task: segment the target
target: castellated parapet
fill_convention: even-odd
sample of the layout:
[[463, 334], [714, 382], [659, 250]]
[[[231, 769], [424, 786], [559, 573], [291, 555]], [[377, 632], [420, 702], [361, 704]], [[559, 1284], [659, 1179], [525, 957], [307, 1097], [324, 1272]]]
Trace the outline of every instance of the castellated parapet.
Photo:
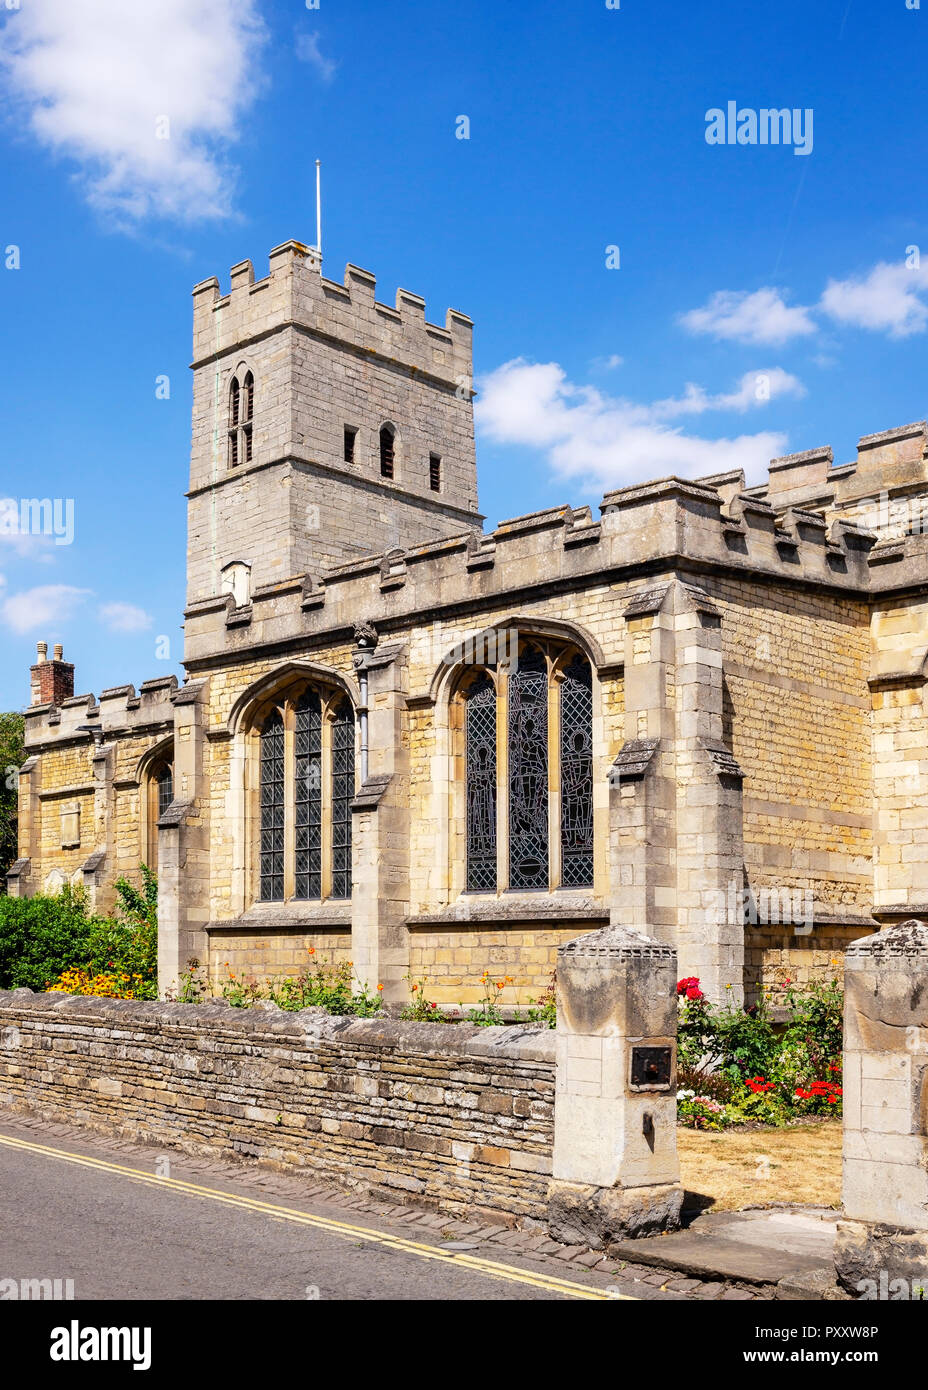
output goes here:
[[[188, 601], [218, 593], [225, 568], [236, 563], [247, 568], [254, 587], [396, 546], [413, 546], [467, 527], [479, 527], [472, 405], [472, 321], [450, 309], [443, 327], [426, 322], [424, 300], [401, 288], [392, 307], [376, 301], [374, 276], [349, 264], [342, 284], [323, 278], [316, 251], [292, 240], [271, 252], [269, 276], [256, 282], [250, 260], [233, 267], [229, 294], [222, 295], [215, 276], [194, 289], [194, 407], [189, 503]], [[230, 439], [232, 382], [243, 384], [249, 372], [254, 380], [252, 440], [233, 457]], [[383, 467], [381, 429], [392, 433], [392, 459]]]
[[178, 690], [177, 676], [172, 675], [143, 682], [137, 694], [132, 684], [104, 689], [99, 698], [90, 693], [70, 697], [57, 705], [50, 703], [34, 704], [26, 709], [25, 742], [27, 752], [35, 747], [72, 741], [91, 747], [95, 742], [106, 743], [110, 737], [172, 731], [174, 720], [173, 700]]
[[486, 536], [468, 532], [406, 550], [398, 548], [314, 575], [295, 576], [280, 584], [254, 588], [248, 605], [236, 607], [230, 595], [217, 595], [188, 607], [185, 626], [186, 662], [192, 671], [204, 671], [213, 661], [240, 651], [329, 638], [336, 629], [348, 633], [360, 613], [388, 630], [427, 618], [455, 621], [495, 603], [511, 609], [519, 598], [557, 591], [578, 591], [590, 585], [686, 568], [694, 575], [711, 572], [741, 575], [748, 580], [819, 591], [854, 601], [928, 576], [928, 536], [880, 544], [876, 533], [837, 516], [828, 522], [820, 513], [793, 507], [780, 514], [764, 499], [740, 492], [727, 502], [717, 486], [670, 478], [605, 494], [597, 520], [588, 508], [556, 507], [504, 522]]

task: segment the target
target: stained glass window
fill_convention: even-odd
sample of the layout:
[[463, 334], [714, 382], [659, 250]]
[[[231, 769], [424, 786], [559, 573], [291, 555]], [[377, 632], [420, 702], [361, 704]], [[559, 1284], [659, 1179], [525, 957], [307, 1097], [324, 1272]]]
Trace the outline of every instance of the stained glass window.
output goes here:
[[466, 742], [466, 809], [467, 891], [495, 891], [497, 886], [497, 768], [496, 745], [497, 731], [496, 690], [492, 681], [484, 674], [470, 689], [466, 698], [465, 734]]
[[519, 658], [518, 671], [509, 678], [509, 885], [515, 889], [547, 888], [549, 868], [548, 847], [548, 793], [547, 720], [548, 680], [545, 658], [537, 648], [527, 647]]
[[322, 800], [321, 760], [322, 750], [322, 723], [321, 704], [317, 694], [310, 692], [303, 695], [296, 706], [295, 717], [295, 894], [296, 899], [317, 899], [321, 897]]
[[266, 720], [260, 736], [260, 895], [262, 901], [282, 901], [284, 896], [284, 732], [281, 715], [277, 711]]
[[332, 725], [332, 894], [333, 898], [350, 898], [352, 883], [351, 850], [351, 812], [350, 805], [355, 793], [355, 747], [353, 711], [345, 700], [339, 707]]
[[566, 668], [560, 687], [561, 870], [563, 887], [591, 886], [593, 882], [592, 729], [592, 678], [589, 663], [577, 655]]
[[157, 784], [158, 818], [162, 817], [173, 800], [173, 773], [171, 765], [165, 765], [158, 773], [156, 779]]

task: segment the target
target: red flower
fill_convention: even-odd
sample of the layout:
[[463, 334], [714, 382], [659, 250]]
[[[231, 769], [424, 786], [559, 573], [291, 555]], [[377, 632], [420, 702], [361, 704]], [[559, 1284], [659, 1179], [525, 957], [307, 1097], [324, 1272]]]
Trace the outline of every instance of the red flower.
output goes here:
[[685, 995], [689, 998], [697, 998], [702, 997], [702, 993], [699, 987], [699, 981], [698, 977], [687, 977], [678, 981], [677, 988], [678, 995]]

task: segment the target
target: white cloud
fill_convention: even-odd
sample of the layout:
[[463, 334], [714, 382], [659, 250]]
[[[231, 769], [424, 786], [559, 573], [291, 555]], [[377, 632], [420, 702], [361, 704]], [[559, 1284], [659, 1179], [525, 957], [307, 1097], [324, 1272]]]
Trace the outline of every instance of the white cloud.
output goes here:
[[98, 616], [101, 622], [112, 631], [133, 633], [147, 630], [152, 626], [153, 618], [140, 607], [126, 602], [114, 601], [100, 605]]
[[21, 634], [68, 619], [90, 591], [64, 584], [38, 586], [12, 595], [0, 603], [0, 615], [5, 623], [16, 632]]
[[[670, 474], [695, 477], [743, 467], [749, 479], [765, 477], [769, 459], [785, 452], [786, 436], [770, 431], [733, 437], [706, 438], [688, 434], [665, 423], [675, 416], [722, 409], [742, 411], [765, 401], [754, 393], [758, 373], [747, 373], [733, 393], [713, 397], [692, 385], [682, 398], [642, 404], [605, 396], [592, 388], [572, 384], [558, 363], [534, 364], [515, 358], [480, 380], [476, 419], [482, 431], [496, 442], [531, 446], [545, 451], [557, 477], [581, 480], [586, 486], [608, 488], [646, 481]], [[770, 396], [802, 393], [801, 383], [777, 367], [765, 373], [771, 380]]]
[[314, 67], [324, 82], [329, 83], [334, 76], [337, 66], [335, 61], [325, 57], [320, 51], [318, 32], [298, 34], [295, 47], [296, 56], [300, 61], [305, 62]]
[[821, 298], [821, 309], [838, 322], [855, 327], [887, 332], [890, 337], [899, 338], [923, 332], [928, 324], [928, 306], [920, 296], [928, 289], [928, 270], [883, 262], [876, 265], [866, 276], [839, 281], [830, 280]]
[[778, 367], [744, 373], [734, 392], [711, 395], [698, 385], [687, 384], [683, 397], [655, 402], [650, 408], [654, 418], [669, 419], [679, 415], [700, 414], [710, 411], [734, 411], [740, 413], [764, 404], [778, 396], [789, 395], [802, 398], [807, 392], [798, 378]]
[[224, 161], [224, 148], [238, 137], [241, 118], [262, 83], [257, 55], [264, 36], [254, 0], [158, 0], [157, 5], [130, 0], [29, 0], [0, 30], [0, 62], [13, 102], [24, 108], [31, 132], [49, 151], [78, 161], [89, 203], [124, 227], [152, 214], [185, 221], [229, 214], [233, 176]]
[[681, 324], [694, 334], [708, 334], [718, 338], [746, 343], [780, 345], [795, 337], [808, 335], [817, 332], [817, 326], [805, 307], [787, 305], [780, 291], [767, 287], [752, 292], [717, 291], [705, 305], [680, 315]]

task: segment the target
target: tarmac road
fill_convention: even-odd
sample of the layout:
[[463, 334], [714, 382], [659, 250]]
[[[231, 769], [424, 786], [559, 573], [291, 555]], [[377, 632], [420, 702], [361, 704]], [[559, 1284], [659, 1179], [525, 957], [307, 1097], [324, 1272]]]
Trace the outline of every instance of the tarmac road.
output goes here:
[[332, 1191], [317, 1196], [310, 1180], [265, 1175], [256, 1170], [202, 1162], [142, 1145], [114, 1144], [87, 1133], [5, 1118], [0, 1124], [0, 1279], [72, 1280], [74, 1299], [193, 1300], [570, 1300], [609, 1299], [605, 1277], [549, 1259], [532, 1258], [473, 1241], [443, 1239], [441, 1229], [420, 1229], [383, 1210], [348, 1207]]

